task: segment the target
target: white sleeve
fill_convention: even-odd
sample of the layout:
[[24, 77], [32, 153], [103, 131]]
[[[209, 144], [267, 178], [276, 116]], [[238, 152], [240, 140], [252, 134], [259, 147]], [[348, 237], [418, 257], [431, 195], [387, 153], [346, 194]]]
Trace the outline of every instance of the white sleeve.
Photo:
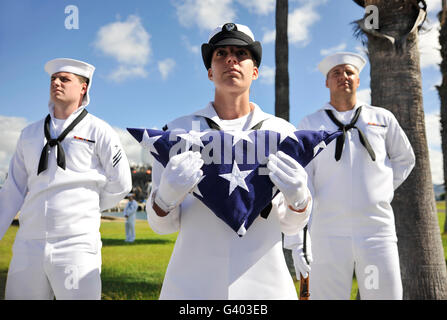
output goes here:
[[394, 189], [397, 189], [405, 180], [411, 172], [415, 164], [415, 156], [411, 145], [407, 137], [394, 115], [390, 115], [392, 116], [386, 138], [386, 149], [393, 168], [393, 183]]
[[114, 207], [132, 190], [132, 183], [130, 169], [127, 157], [118, 136], [114, 130], [108, 127], [106, 131], [100, 138], [99, 144], [97, 145], [99, 158], [105, 173], [107, 181], [106, 182], [100, 193], [100, 207], [101, 211]]
[[153, 163], [152, 172], [152, 190], [147, 201], [146, 209], [147, 215], [147, 219], [150, 226], [156, 233], [161, 234], [167, 234], [174, 233], [179, 231], [180, 225], [180, 217], [181, 205], [169, 212], [166, 216], [162, 217], [158, 216], [153, 209], [153, 194], [158, 190], [158, 186], [160, 182], [161, 174], [164, 168], [158, 161], [154, 159]]
[[24, 159], [22, 145], [22, 135], [18, 141], [16, 150], [10, 162], [8, 173], [8, 176], [4, 185], [0, 190], [0, 238], [1, 240], [14, 218], [22, 206], [26, 195], [28, 191], [27, 185], [28, 175], [24, 163]]

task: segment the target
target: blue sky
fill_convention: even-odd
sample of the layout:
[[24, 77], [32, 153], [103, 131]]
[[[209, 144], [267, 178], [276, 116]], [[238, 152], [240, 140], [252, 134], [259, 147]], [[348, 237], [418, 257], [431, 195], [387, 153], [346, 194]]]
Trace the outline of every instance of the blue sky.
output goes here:
[[[20, 131], [25, 125], [43, 118], [47, 113], [49, 78], [43, 68], [46, 61], [59, 57], [79, 59], [93, 64], [96, 68], [90, 92], [91, 100], [88, 111], [110, 123], [118, 131], [131, 162], [141, 162], [141, 151], [124, 129], [128, 127], [160, 127], [174, 118], [202, 108], [213, 99], [214, 87], [208, 79], [200, 54], [200, 45], [207, 41], [210, 31], [219, 24], [230, 22], [241, 23], [250, 26], [257, 40], [263, 43], [263, 56], [259, 79], [252, 84], [251, 99], [267, 112], [274, 113], [274, 54], [275, 0], [139, 0], [113, 1], [0, 0], [0, 129], [5, 137], [0, 144], [0, 177], [6, 171]], [[324, 77], [317, 71], [317, 65], [326, 54], [336, 51], [352, 51], [364, 54], [360, 41], [354, 38], [352, 21], [363, 17], [363, 9], [350, 0], [289, 0], [289, 65], [290, 87], [290, 122], [296, 125], [301, 118], [317, 109], [328, 100], [328, 91], [324, 84]], [[423, 77], [424, 106], [428, 124], [428, 135], [434, 182], [440, 183], [442, 175], [439, 130], [439, 99], [434, 86], [442, 81], [438, 65], [440, 61], [437, 38], [438, 24], [435, 15], [440, 9], [441, 0], [428, 0], [431, 31], [421, 37], [421, 61]], [[361, 73], [360, 97], [369, 101], [369, 63]], [[66, 21], [74, 12], [64, 12], [68, 5], [77, 6], [79, 21], [78, 29], [66, 29]]]

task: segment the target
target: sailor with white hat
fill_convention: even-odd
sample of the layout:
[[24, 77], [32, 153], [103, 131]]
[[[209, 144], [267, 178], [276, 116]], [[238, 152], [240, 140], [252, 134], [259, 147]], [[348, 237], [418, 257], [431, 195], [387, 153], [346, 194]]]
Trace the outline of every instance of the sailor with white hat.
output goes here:
[[339, 65], [351, 65], [355, 67], [358, 71], [359, 74], [364, 67], [366, 63], [366, 61], [361, 55], [349, 52], [340, 52], [326, 57], [319, 63], [318, 68], [323, 75], [327, 76], [327, 75], [331, 69]]
[[101, 211], [114, 206], [127, 195], [131, 188], [131, 179], [129, 165], [116, 132], [105, 122], [87, 112], [85, 108], [90, 102], [89, 91], [91, 87], [94, 67], [86, 62], [63, 58], [49, 61], [45, 66], [45, 70], [51, 77], [49, 112], [47, 117], [24, 128], [17, 144], [16, 150], [10, 163], [8, 177], [0, 193], [0, 239], [4, 235], [18, 211], [20, 224], [13, 248], [13, 256], [9, 267], [5, 295], [6, 299], [62, 299], [101, 299], [101, 243], [99, 231]]
[[[94, 66], [85, 62], [77, 60], [66, 58], [58, 58], [47, 62], [44, 67], [45, 70], [50, 76], [59, 72], [66, 72], [81, 76], [87, 79], [87, 90], [82, 101], [81, 106], [86, 106], [89, 104], [90, 100], [89, 92], [92, 85], [93, 74], [95, 70]], [[54, 104], [53, 103], [50, 99], [50, 104]]]
[[[415, 164], [415, 157], [411, 146], [405, 134], [393, 114], [387, 110], [359, 101], [355, 94], [360, 83], [359, 74], [367, 61], [357, 53], [341, 52], [324, 58], [318, 67], [326, 79], [326, 85], [330, 92], [330, 101], [319, 110], [301, 120], [297, 129], [312, 130], [344, 131], [335, 144], [330, 144], [325, 152], [311, 162], [306, 168], [308, 175], [308, 185], [314, 200], [309, 229], [312, 245], [307, 238], [306, 251], [304, 247], [305, 239], [304, 232], [292, 237], [286, 236], [284, 246], [292, 250], [296, 272], [310, 278], [310, 299], [350, 299], [353, 271], [357, 278], [361, 299], [402, 299], [402, 288], [397, 247], [397, 240], [391, 203], [395, 189], [407, 178]], [[310, 265], [306, 261], [306, 254]]]
[[[165, 168], [155, 159], [153, 165], [152, 193], [147, 202], [148, 221], [153, 230], [161, 234], [179, 232], [161, 290], [160, 299], [297, 299], [297, 293], [283, 256], [281, 231], [287, 234], [297, 233], [307, 222], [311, 204], [304, 170], [293, 158], [287, 159], [277, 154], [277, 161], [293, 172], [287, 175], [289, 179], [277, 187], [281, 192], [274, 198], [268, 211], [268, 218], [257, 216], [249, 230], [240, 230], [244, 237], [238, 237], [235, 232], [198, 199], [189, 192], [202, 177], [201, 168], [204, 162], [200, 154], [189, 151], [172, 157]], [[260, 107], [250, 101], [249, 93], [252, 81], [257, 79], [262, 55], [261, 44], [255, 40], [253, 34], [246, 25], [227, 23], [216, 28], [211, 34], [207, 43], [202, 44], [202, 56], [208, 75], [215, 88], [214, 100], [203, 109], [169, 122], [165, 129], [172, 130], [179, 128], [189, 131], [200, 126], [201, 131], [209, 129], [239, 131], [260, 129], [278, 132], [282, 135], [291, 135], [295, 130], [294, 126], [284, 120], [263, 112]], [[271, 179], [275, 179], [282, 172], [279, 168]]]

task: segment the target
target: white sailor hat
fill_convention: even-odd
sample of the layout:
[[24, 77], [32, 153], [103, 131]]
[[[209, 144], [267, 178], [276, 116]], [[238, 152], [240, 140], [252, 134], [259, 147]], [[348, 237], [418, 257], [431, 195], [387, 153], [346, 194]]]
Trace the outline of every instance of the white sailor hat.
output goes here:
[[56, 73], [61, 72], [67, 72], [82, 76], [89, 80], [86, 94], [84, 96], [81, 106], [87, 106], [89, 103], [89, 91], [91, 87], [92, 83], [92, 79], [95, 68], [94, 66], [82, 61], [66, 58], [59, 58], [48, 61], [45, 65], [44, 69], [50, 76]]
[[262, 47], [259, 41], [256, 41], [252, 32], [247, 26], [233, 23], [226, 23], [226, 24], [219, 26], [212, 31], [209, 37], [208, 43], [203, 43], [201, 47], [203, 62], [208, 70], [211, 66], [212, 54], [217, 47], [228, 46], [236, 46], [245, 47], [251, 52], [257, 67], [260, 65], [262, 56]]
[[361, 56], [357, 54], [349, 52], [339, 52], [326, 57], [319, 63], [318, 68], [323, 74], [325, 76], [327, 76], [328, 72], [333, 68], [338, 65], [344, 64], [348, 64], [354, 66], [360, 73], [367, 61]]

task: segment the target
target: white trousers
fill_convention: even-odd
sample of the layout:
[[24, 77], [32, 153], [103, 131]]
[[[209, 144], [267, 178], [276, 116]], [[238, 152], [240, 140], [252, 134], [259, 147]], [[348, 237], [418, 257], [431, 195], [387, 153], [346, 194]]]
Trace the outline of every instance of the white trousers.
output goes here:
[[6, 287], [5, 298], [10, 300], [15, 299], [37, 300], [56, 299], [62, 300], [75, 299], [92, 300], [101, 298], [101, 281], [100, 277], [101, 267], [101, 244], [100, 232], [97, 233], [47, 239], [28, 240], [16, 238], [13, 247], [13, 253], [8, 272]]
[[134, 241], [136, 236], [135, 232], [135, 228], [136, 214], [133, 214], [126, 218], [125, 226], [126, 238], [127, 243], [128, 242], [132, 242]]
[[361, 298], [363, 300], [372, 300], [376, 299], [387, 300], [397, 300], [402, 299], [402, 287], [397, 242], [392, 238], [340, 237], [318, 236], [311, 236], [313, 261], [311, 267], [309, 282], [310, 299], [334, 300], [339, 299], [350, 299], [353, 275], [355, 271]]

